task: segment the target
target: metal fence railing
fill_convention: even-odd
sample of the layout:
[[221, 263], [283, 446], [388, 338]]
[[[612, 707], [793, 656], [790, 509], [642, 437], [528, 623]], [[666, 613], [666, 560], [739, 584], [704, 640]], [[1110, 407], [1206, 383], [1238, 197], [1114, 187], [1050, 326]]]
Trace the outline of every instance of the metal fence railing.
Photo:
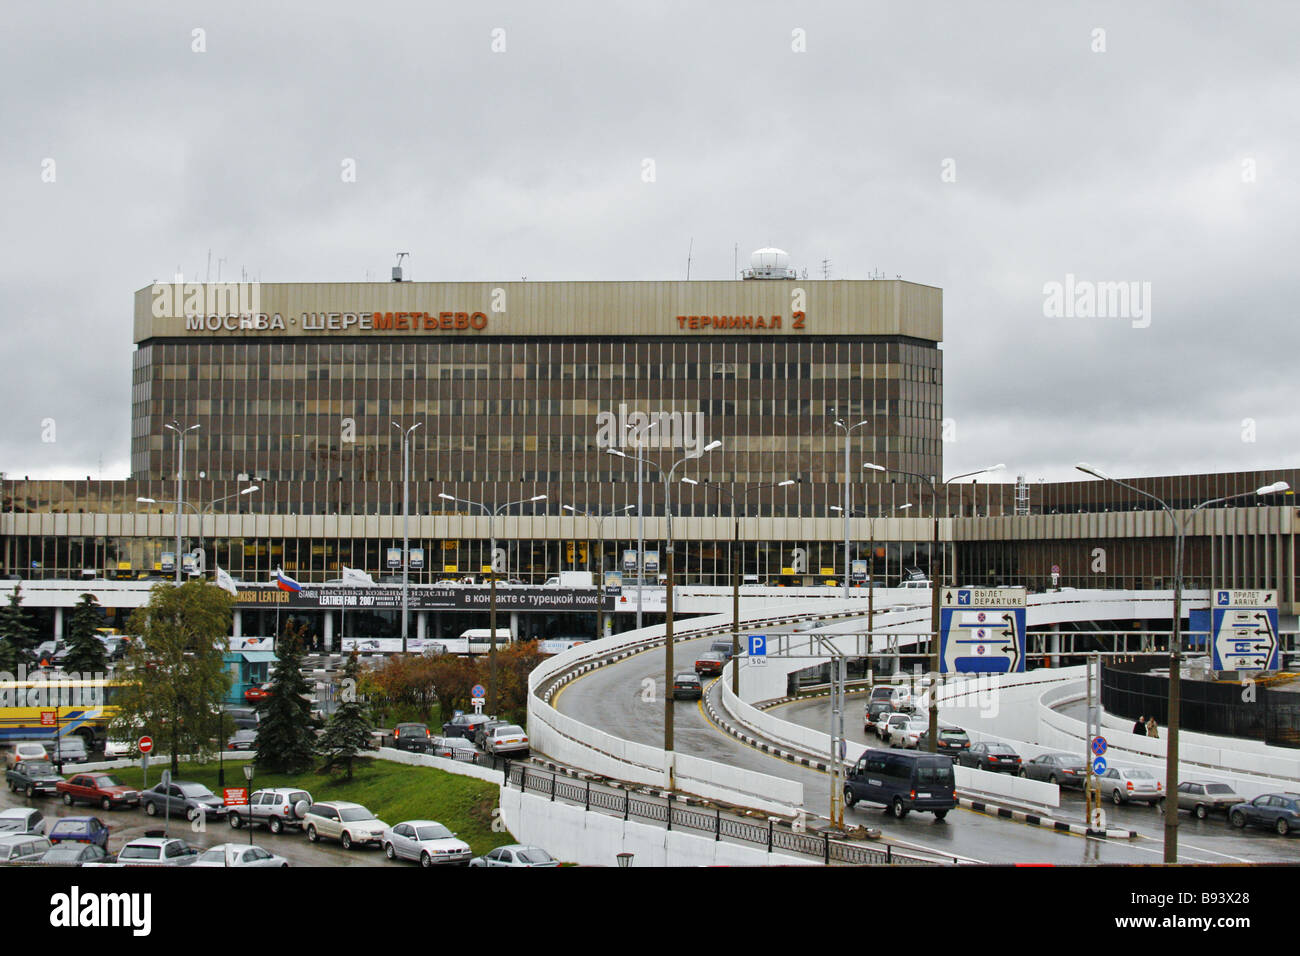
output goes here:
[[895, 852], [889, 844], [879, 849], [832, 838], [828, 833], [801, 832], [770, 817], [763, 823], [741, 819], [721, 810], [680, 806], [673, 800], [637, 794], [626, 788], [612, 788], [586, 780], [577, 781], [552, 771], [544, 771], [518, 763], [509, 763], [505, 769], [505, 785], [527, 792], [582, 806], [585, 811], [604, 811], [628, 820], [635, 819], [663, 824], [666, 828], [693, 832], [719, 841], [725, 839], [764, 848], [770, 853], [776, 851], [818, 858], [823, 862], [856, 865], [943, 865], [957, 860]]

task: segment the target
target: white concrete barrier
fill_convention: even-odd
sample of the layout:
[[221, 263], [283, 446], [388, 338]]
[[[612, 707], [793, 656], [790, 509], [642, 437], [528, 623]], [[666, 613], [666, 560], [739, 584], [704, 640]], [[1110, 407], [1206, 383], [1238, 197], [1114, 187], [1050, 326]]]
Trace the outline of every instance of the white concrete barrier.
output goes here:
[[378, 758], [400, 764], [431, 767], [450, 773], [478, 779], [501, 786], [504, 782], [504, 771], [429, 754], [423, 754], [383, 747], [378, 750]]

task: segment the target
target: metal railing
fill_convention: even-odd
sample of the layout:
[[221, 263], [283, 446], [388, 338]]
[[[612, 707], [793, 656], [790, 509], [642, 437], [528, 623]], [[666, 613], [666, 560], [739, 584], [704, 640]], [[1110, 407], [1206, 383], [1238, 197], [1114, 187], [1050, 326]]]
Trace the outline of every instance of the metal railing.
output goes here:
[[855, 865], [939, 865], [959, 862], [956, 858], [927, 857], [897, 852], [888, 844], [879, 849], [832, 838], [829, 833], [800, 832], [789, 825], [770, 817], [763, 823], [738, 818], [715, 807], [711, 809], [676, 805], [678, 801], [636, 793], [626, 788], [612, 788], [586, 780], [576, 781], [557, 772], [540, 770], [518, 763], [506, 765], [505, 786], [583, 807], [584, 811], [606, 811], [625, 820], [637, 819], [663, 824], [669, 830], [691, 831], [721, 842], [722, 838], [765, 848], [769, 853], [777, 851], [818, 858], [825, 864], [836, 863]]

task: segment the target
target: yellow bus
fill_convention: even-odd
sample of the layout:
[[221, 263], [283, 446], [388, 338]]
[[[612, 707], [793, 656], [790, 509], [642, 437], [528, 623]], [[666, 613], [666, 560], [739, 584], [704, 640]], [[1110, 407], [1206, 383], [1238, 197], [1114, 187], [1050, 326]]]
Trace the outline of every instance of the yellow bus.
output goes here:
[[113, 702], [123, 682], [100, 678], [76, 679], [19, 674], [20, 680], [0, 680], [0, 744], [6, 745], [19, 741], [53, 741], [56, 737], [77, 736], [83, 739], [88, 750], [100, 749], [107, 737], [107, 725], [116, 712]]

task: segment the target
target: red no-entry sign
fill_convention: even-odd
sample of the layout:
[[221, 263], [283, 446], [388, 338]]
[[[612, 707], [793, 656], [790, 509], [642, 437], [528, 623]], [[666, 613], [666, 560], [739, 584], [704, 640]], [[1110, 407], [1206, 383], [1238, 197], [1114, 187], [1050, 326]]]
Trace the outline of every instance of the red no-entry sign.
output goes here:
[[142, 736], [138, 742], [138, 749], [141, 754], [147, 754], [151, 752], [153, 748], [153, 741], [151, 737], [147, 736]]

